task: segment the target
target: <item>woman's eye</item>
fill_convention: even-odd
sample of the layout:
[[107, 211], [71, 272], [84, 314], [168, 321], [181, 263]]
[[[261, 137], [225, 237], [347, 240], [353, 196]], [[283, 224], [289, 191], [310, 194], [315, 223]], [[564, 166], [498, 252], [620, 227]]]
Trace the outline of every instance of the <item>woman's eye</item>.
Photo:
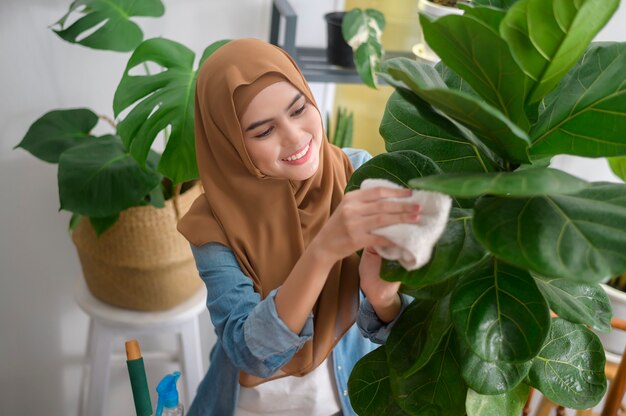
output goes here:
[[294, 116], [300, 115], [305, 109], [306, 107], [306, 103], [305, 103], [292, 114]]
[[267, 129], [259, 134], [254, 136], [256, 138], [260, 138], [268, 136], [272, 131], [273, 129], [273, 127], [271, 127]]

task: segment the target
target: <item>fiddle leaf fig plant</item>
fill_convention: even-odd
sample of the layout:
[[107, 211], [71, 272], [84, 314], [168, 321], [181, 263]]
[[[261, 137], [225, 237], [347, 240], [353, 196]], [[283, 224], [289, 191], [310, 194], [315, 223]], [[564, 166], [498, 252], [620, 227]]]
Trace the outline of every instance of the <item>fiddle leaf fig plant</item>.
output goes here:
[[393, 58], [382, 63], [380, 76], [395, 89], [387, 104], [380, 128], [388, 152], [373, 158], [353, 174], [346, 191], [357, 189], [366, 178], [385, 178], [406, 187], [444, 193], [454, 198], [446, 231], [435, 246], [429, 264], [410, 272], [394, 261], [384, 261], [380, 273], [385, 280], [402, 282], [402, 291], [416, 297], [393, 328], [386, 344], [359, 360], [349, 379], [350, 400], [359, 415], [518, 415], [533, 386], [555, 403], [577, 410], [592, 407], [602, 399], [606, 389], [604, 348], [591, 329], [609, 331], [612, 305], [599, 283], [626, 272], [626, 183], [591, 183], [549, 167], [551, 157], [561, 154], [611, 158], [613, 169], [620, 173], [626, 150], [626, 43], [590, 43], [619, 6], [619, 0], [584, 0], [564, 3], [558, 0], [519, 0], [458, 5], [465, 13], [432, 19], [420, 15], [425, 38], [442, 61], [434, 67], [405, 58]]
[[[208, 46], [198, 61], [193, 52], [185, 46], [171, 40], [160, 38], [144, 40], [142, 30], [129, 18], [133, 16], [161, 16], [165, 12], [161, 0], [138, 0], [131, 2], [124, 0], [76, 0], [70, 6], [69, 12], [56, 23], [62, 28], [54, 31], [63, 39], [95, 49], [132, 52], [114, 95], [113, 106], [115, 121], [88, 108], [61, 109], [49, 111], [33, 123], [17, 147], [25, 149], [38, 158], [50, 163], [58, 163], [58, 180], [60, 208], [73, 213], [69, 228], [76, 226], [81, 215], [88, 217], [98, 236], [114, 224], [122, 211], [131, 207], [149, 204], [163, 208], [165, 200], [180, 194], [183, 183], [197, 179], [198, 175], [195, 159], [193, 124], [194, 111], [193, 98], [198, 68], [207, 57], [227, 41], [218, 41]], [[111, 129], [111, 133], [98, 136], [92, 133], [100, 120], [104, 120]], [[163, 134], [165, 143], [162, 155], [151, 148], [158, 134]], [[148, 72], [149, 64], [158, 66], [158, 71], [137, 76], [135, 68]], [[67, 27], [67, 19], [78, 13], [84, 15]]]

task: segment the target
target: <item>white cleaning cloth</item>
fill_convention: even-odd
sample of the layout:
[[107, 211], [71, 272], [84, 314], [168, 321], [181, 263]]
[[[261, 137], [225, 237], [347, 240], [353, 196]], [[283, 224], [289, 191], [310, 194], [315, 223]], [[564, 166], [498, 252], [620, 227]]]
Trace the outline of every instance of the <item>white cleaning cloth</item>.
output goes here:
[[[447, 195], [436, 192], [422, 191], [415, 190], [411, 196], [403, 198], [389, 198], [390, 201], [417, 203], [421, 206], [418, 223], [397, 224], [379, 228], [372, 231], [374, 234], [382, 236], [396, 244], [389, 247], [374, 247], [378, 254], [382, 257], [389, 260], [396, 260], [406, 269], [410, 271], [420, 268], [430, 260], [434, 246], [441, 236], [446, 227], [451, 206], [452, 199]], [[383, 179], [365, 179], [361, 185], [361, 189], [377, 187], [384, 187], [398, 189], [402, 189], [402, 187], [390, 181]]]

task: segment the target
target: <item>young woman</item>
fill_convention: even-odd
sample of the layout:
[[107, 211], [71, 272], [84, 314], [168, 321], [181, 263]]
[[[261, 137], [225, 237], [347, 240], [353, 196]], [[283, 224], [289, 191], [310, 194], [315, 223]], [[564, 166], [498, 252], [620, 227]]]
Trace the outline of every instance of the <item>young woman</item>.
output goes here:
[[[419, 206], [387, 200], [410, 195], [410, 191], [377, 188], [343, 194], [351, 172], [370, 156], [354, 150], [344, 151], [329, 144], [323, 130], [322, 119], [311, 92], [298, 67], [283, 50], [259, 40], [243, 39], [229, 42], [211, 55], [203, 64], [197, 80], [195, 100], [195, 131], [198, 168], [205, 193], [197, 199], [179, 224], [179, 230], [190, 241], [199, 272], [207, 287], [207, 304], [218, 338], [210, 358], [210, 367], [189, 410], [189, 415], [354, 415], [347, 393], [347, 379], [356, 361], [384, 340], [409, 298], [398, 294], [399, 283], [389, 283], [379, 278], [381, 260], [370, 247], [390, 245], [390, 241], [370, 233], [373, 229], [392, 224], [417, 222]], [[354, 254], [364, 248], [362, 258]]]

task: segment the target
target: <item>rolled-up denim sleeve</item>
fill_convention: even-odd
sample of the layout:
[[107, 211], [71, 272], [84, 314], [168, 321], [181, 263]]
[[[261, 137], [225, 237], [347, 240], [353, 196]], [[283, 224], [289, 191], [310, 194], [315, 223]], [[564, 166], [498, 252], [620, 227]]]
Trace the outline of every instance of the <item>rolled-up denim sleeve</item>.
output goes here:
[[199, 247], [191, 245], [199, 274], [207, 288], [207, 305], [212, 323], [228, 357], [236, 367], [245, 372], [263, 378], [270, 376], [290, 361], [293, 356], [313, 335], [313, 318], [310, 314], [301, 332], [297, 335], [287, 327], [277, 314], [275, 302], [276, 288], [263, 300], [254, 289], [252, 280], [242, 272], [232, 251], [227, 247], [218, 243], [208, 243]]
[[401, 307], [400, 311], [394, 320], [388, 323], [386, 323], [380, 320], [370, 302], [364, 297], [362, 297], [357, 318], [357, 325], [363, 336], [367, 338], [371, 341], [378, 344], [384, 344], [386, 341], [394, 325], [405, 310], [413, 300], [413, 297], [400, 293]]

